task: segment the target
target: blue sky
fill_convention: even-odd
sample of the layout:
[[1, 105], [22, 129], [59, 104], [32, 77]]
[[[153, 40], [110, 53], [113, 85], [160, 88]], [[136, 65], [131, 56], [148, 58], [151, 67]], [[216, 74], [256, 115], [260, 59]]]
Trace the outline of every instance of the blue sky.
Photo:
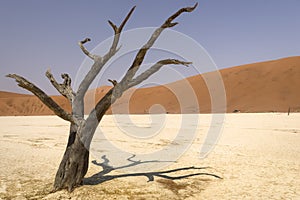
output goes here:
[[[182, 7], [193, 5], [197, 1], [191, 0], [171, 0], [167, 1], [151, 0], [121, 0], [75, 1], [67, 0], [63, 1], [55, 0], [48, 1], [28, 0], [0, 0], [0, 25], [1, 29], [0, 46], [0, 90], [26, 93], [26, 91], [19, 89], [13, 81], [3, 76], [9, 73], [16, 73], [22, 75], [38, 85], [43, 89], [51, 94], [56, 93], [44, 75], [47, 68], [51, 68], [53, 73], [57, 76], [63, 72], [68, 72], [73, 78], [85, 57], [78, 47], [77, 42], [86, 37], [92, 38], [92, 42], [86, 45], [88, 49], [93, 49], [102, 41], [111, 36], [113, 32], [107, 22], [108, 18], [118, 25], [133, 5], [138, 6], [127, 24], [125, 30], [136, 28], [158, 26], [173, 12]], [[300, 0], [198, 0], [199, 6], [193, 13], [180, 16], [177, 20], [180, 24], [173, 29], [189, 36], [202, 45], [210, 55], [218, 67], [222, 68], [291, 56], [300, 56]]]

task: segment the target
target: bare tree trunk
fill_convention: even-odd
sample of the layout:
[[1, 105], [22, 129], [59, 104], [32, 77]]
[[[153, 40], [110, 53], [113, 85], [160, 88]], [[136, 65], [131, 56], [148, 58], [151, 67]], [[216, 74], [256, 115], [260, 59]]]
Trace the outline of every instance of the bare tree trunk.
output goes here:
[[83, 178], [87, 172], [88, 168], [89, 154], [89, 150], [85, 148], [84, 144], [82, 143], [80, 139], [76, 139], [79, 137], [76, 137], [74, 143], [68, 147], [67, 148], [65, 152], [62, 160], [59, 166], [59, 168], [56, 174], [54, 185], [54, 191], [59, 190], [65, 188], [70, 192], [76, 187], [80, 185], [82, 181]]
[[120, 36], [123, 28], [136, 7], [132, 8], [118, 28], [113, 22], [108, 21], [115, 33], [113, 41], [111, 46], [107, 53], [103, 56], [91, 54], [83, 45], [92, 40], [87, 38], [79, 42], [79, 45], [84, 54], [95, 61], [90, 70], [80, 84], [77, 93], [71, 87], [71, 79], [68, 74], [62, 74], [64, 82], [60, 84], [57, 82], [49, 70], [45, 73], [51, 83], [58, 91], [62, 95], [69, 100], [72, 108], [72, 113], [67, 112], [57, 104], [39, 88], [21, 76], [14, 74], [7, 75], [7, 77], [13, 78], [17, 81], [19, 86], [31, 91], [35, 95], [58, 116], [71, 123], [68, 142], [66, 149], [56, 175], [54, 185], [54, 191], [62, 189], [67, 189], [71, 191], [76, 187], [80, 185], [88, 170], [89, 152], [91, 142], [96, 129], [98, 125], [105, 113], [116, 100], [121, 97], [124, 92], [130, 88], [135, 86], [142, 82], [158, 71], [163, 66], [172, 64], [188, 66], [192, 62], [187, 62], [174, 59], [169, 59], [161, 60], [139, 75], [135, 77], [136, 73], [143, 62], [146, 54], [158, 38], [164, 29], [173, 27], [179, 23], [172, 21], [184, 12], [191, 12], [197, 7], [197, 3], [192, 7], [182, 8], [168, 18], [160, 27], [155, 30], [149, 39], [138, 52], [132, 64], [125, 75], [119, 83], [115, 80], [108, 80], [113, 84], [113, 88], [99, 101], [86, 119], [84, 119], [84, 97], [90, 85], [107, 62], [113, 56], [117, 53]]
[[89, 154], [89, 149], [87, 149], [77, 135], [77, 131], [78, 127], [76, 125], [72, 124], [70, 128], [70, 132], [67, 146], [61, 162], [57, 171], [54, 184], [54, 191], [64, 188], [71, 192], [76, 186], [80, 185], [81, 181], [87, 172], [88, 168]]

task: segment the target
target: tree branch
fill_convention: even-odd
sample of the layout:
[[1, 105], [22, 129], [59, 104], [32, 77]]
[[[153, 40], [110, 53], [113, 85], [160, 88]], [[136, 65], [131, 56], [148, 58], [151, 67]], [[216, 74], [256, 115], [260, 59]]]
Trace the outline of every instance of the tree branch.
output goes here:
[[16, 74], [9, 74], [5, 76], [11, 78], [15, 79], [19, 86], [31, 92], [37, 97], [50, 109], [59, 117], [72, 123], [76, 123], [74, 119], [71, 114], [68, 113], [63, 109], [51, 98], [40, 89], [30, 82], [24, 78]]
[[71, 79], [68, 74], [61, 74], [61, 76], [64, 80], [65, 81], [61, 84], [58, 83], [55, 79], [53, 75], [50, 70], [49, 68], [46, 72], [46, 76], [50, 81], [55, 88], [57, 89], [57, 91], [65, 97], [72, 103], [72, 101], [74, 97], [74, 93], [71, 87]]
[[189, 64], [192, 64], [192, 62], [188, 62], [182, 61], [175, 59], [167, 59], [159, 61], [157, 63], [152, 66], [147, 70], [129, 82], [126, 88], [128, 89], [136, 85], [137, 85], [147, 79], [152, 75], [158, 71], [162, 67], [166, 65], [174, 64], [175, 65], [183, 65], [187, 67], [188, 67]]
[[[121, 24], [120, 27], [118, 27], [110, 21], [109, 22], [109, 23], [113, 28], [115, 32], [114, 39], [110, 49], [109, 52], [104, 55], [103, 58], [99, 57], [102, 59], [97, 59], [97, 55], [94, 61], [95, 61], [91, 69], [85, 77], [79, 86], [79, 88], [77, 92], [77, 97], [83, 99], [84, 96], [88, 88], [98, 74], [106, 63], [118, 50], [117, 46], [118, 46], [120, 35], [123, 28], [133, 12], [135, 8], [134, 6], [127, 15]], [[80, 43], [90, 41], [88, 38]], [[90, 54], [87, 52], [86, 52], [86, 53]]]
[[78, 42], [78, 44], [81, 49], [85, 55], [86, 55], [93, 60], [94, 60], [99, 57], [99, 58], [101, 57], [90, 53], [84, 46], [84, 44], [92, 40], [90, 38], [86, 38], [83, 40]]
[[172, 21], [184, 12], [192, 12], [198, 5], [198, 3], [197, 3], [192, 7], [188, 7], [182, 8], [180, 9], [166, 20], [162, 26], [162, 28], [171, 27], [172, 27], [178, 24], [177, 22], [173, 23], [172, 22]]
[[[162, 66], [170, 64], [181, 65], [187, 66], [187, 68], [189, 64], [193, 64], [191, 62], [187, 62], [174, 59], [166, 59], [158, 62], [141, 74], [136, 78], [131, 81], [124, 88], [121, 84], [116, 83], [113, 88], [111, 88], [101, 100], [99, 100], [95, 107], [91, 112], [88, 117], [87, 122], [92, 123], [88, 121], [90, 121], [94, 119], [97, 119], [99, 123], [100, 121], [107, 110], [118, 98], [120, 98], [123, 93], [130, 88], [140, 83], [148, 78], [153, 74], [159, 70]], [[113, 83], [114, 81], [110, 80], [109, 81]]]
[[[123, 78], [120, 83], [116, 84], [113, 88], [109, 90], [105, 96], [100, 100], [98, 102], [95, 107], [91, 112], [86, 122], [93, 123], [89, 121], [97, 119], [99, 122], [107, 110], [123, 93], [125, 91], [131, 87], [138, 84], [144, 80], [148, 78], [154, 73], [158, 71], [162, 66], [169, 64], [179, 64], [187, 66], [192, 63], [171, 59], [161, 60], [149, 69], [140, 75], [135, 79], [133, 78], [139, 67], [142, 63], [147, 52], [149, 48], [151, 48], [154, 43], [165, 28], [172, 27], [178, 23], [172, 23], [173, 20], [181, 14], [185, 12], [191, 12], [197, 7], [198, 3], [197, 3], [192, 7], [181, 8], [181, 9], [167, 19], [161, 26], [162, 27], [157, 28], [151, 36], [147, 43], [140, 49], [135, 58], [131, 66]], [[133, 11], [135, 7], [133, 7], [127, 16], [122, 24], [125, 24], [128, 19]], [[117, 33], [118, 29], [113, 23], [109, 21], [110, 24]], [[119, 26], [122, 28], [124, 25]], [[119, 38], [114, 38], [117, 40]], [[116, 46], [117, 45], [111, 45]]]
[[135, 5], [129, 12], [118, 28], [112, 21], [108, 20], [108, 22], [114, 31], [114, 38], [110, 49], [106, 55], [104, 56], [104, 60], [110, 59], [119, 49], [120, 48], [117, 48], [119, 42], [120, 36], [121, 33], [125, 25], [129, 19], [136, 7]]
[[148, 50], [152, 47], [154, 43], [158, 38], [162, 32], [165, 28], [169, 28], [174, 26], [178, 24], [177, 22], [173, 23], [171, 22], [181, 14], [185, 12], [191, 12], [197, 7], [198, 3], [197, 3], [192, 7], [188, 7], [179, 9], [176, 13], [171, 16], [158, 28], [154, 31], [150, 38], [144, 46], [140, 49], [135, 58], [131, 66], [124, 77], [123, 78], [120, 83], [126, 87], [126, 83], [127, 85], [129, 81], [132, 80], [134, 76], [138, 70], [143, 61], [146, 54]]
[[114, 80], [109, 79], [107, 80], [113, 84], [113, 86], [116, 86], [117, 82], [118, 81]]

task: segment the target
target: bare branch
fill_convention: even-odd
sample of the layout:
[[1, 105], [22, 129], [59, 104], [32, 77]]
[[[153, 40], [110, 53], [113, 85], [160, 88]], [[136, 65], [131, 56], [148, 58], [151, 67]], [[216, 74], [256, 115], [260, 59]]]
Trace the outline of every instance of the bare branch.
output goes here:
[[112, 21], [108, 20], [108, 22], [113, 29], [115, 34], [114, 37], [113, 42], [109, 51], [104, 57], [104, 60], [110, 59], [118, 50], [120, 48], [117, 48], [119, 42], [120, 36], [121, 33], [125, 25], [129, 19], [135, 9], [136, 6], [134, 6], [129, 12], [118, 28]]
[[192, 7], [188, 7], [179, 9], [176, 13], [169, 17], [160, 27], [156, 29], [147, 42], [139, 51], [136, 56], [131, 66], [124, 77], [123, 78], [120, 83], [123, 85], [129, 84], [127, 83], [132, 80], [139, 68], [142, 63], [147, 52], [153, 45], [154, 43], [160, 35], [165, 28], [169, 28], [174, 26], [178, 24], [177, 22], [173, 23], [172, 21], [176, 18], [181, 14], [185, 12], [191, 12], [197, 7], [198, 3], [197, 3]]
[[117, 83], [117, 82], [118, 81], [109, 79], [107, 80], [113, 84], [114, 87]]
[[193, 63], [191, 62], [182, 61], [175, 59], [167, 59], [159, 61], [149, 68], [149, 69], [142, 73], [138, 76], [132, 80], [128, 83], [127, 87], [125, 86], [126, 89], [130, 88], [136, 85], [137, 85], [147, 79], [152, 75], [158, 71], [162, 67], [166, 65], [174, 64], [175, 65], [183, 65], [187, 67], [191, 64]]
[[[105, 113], [109, 108], [117, 99], [121, 97], [124, 92], [125, 91], [130, 88], [146, 79], [159, 70], [163, 66], [169, 64], [183, 65], [187, 66], [191, 62], [186, 62], [173, 59], [162, 60], [156, 63], [156, 64], [133, 80], [133, 78], [136, 72], [142, 63], [147, 52], [149, 48], [151, 48], [161, 33], [165, 28], [174, 26], [178, 23], [173, 23], [172, 21], [183, 12], [191, 12], [196, 8], [197, 4], [193, 7], [182, 8], [166, 20], [160, 28], [156, 29], [150, 38], [147, 42], [139, 51], [136, 56], [132, 65], [127, 72], [121, 81], [108, 91], [102, 99], [98, 101], [94, 109], [90, 113], [86, 121], [86, 126], [84, 127], [89, 127], [99, 123]], [[111, 48], [113, 51], [111, 49], [103, 58], [103, 62], [110, 58], [114, 54], [109, 52], [113, 52], [116, 47], [120, 36], [116, 34]], [[127, 18], [129, 18], [134, 8], [133, 8], [128, 15], [124, 21], [125, 25]], [[111, 22], [109, 22], [113, 29], [117, 31], [116, 26]], [[94, 134], [90, 134], [86, 140], [91, 140]]]
[[174, 59], [165, 59], [167, 60], [162, 60], [158, 62], [151, 67], [143, 73], [141, 74], [136, 78], [131, 81], [128, 85], [124, 86], [117, 84], [107, 92], [105, 96], [97, 103], [95, 107], [91, 112], [87, 120], [88, 123], [95, 123], [90, 121], [97, 119], [99, 123], [104, 114], [110, 106], [111, 105], [119, 98], [120, 98], [123, 93], [128, 89], [140, 83], [148, 78], [153, 74], [159, 70], [162, 66], [170, 64], [181, 65], [187, 66], [192, 63], [191, 62], [187, 62]]
[[24, 78], [16, 74], [9, 74], [5, 76], [11, 78], [15, 79], [19, 86], [31, 92], [36, 96], [50, 109], [58, 116], [65, 120], [66, 120], [72, 123], [75, 123], [75, 121], [71, 114], [68, 113], [63, 109], [50, 97], [32, 83], [27, 80]]
[[90, 53], [84, 46], [83, 44], [84, 44], [92, 40], [90, 38], [86, 38], [83, 40], [78, 42], [78, 44], [85, 55], [86, 55], [93, 60], [94, 60], [98, 57], [101, 57]]
[[67, 73], [62, 73], [64, 74], [61, 74], [62, 79], [64, 79], [63, 85], [67, 87], [70, 87], [71, 85], [71, 79]]
[[113, 87], [115, 88], [110, 89], [101, 100], [99, 100], [95, 107], [91, 112], [88, 117], [86, 121], [88, 122], [86, 123], [94, 123], [93, 120], [96, 119], [99, 123], [105, 113], [109, 108], [117, 99], [118, 98], [113, 98], [114, 89], [117, 87]]
[[[117, 48], [119, 41], [120, 35], [123, 28], [133, 12], [135, 8], [134, 6], [127, 15], [121, 24], [120, 27], [118, 27], [110, 21], [109, 20], [109, 24], [114, 28], [115, 34], [113, 42], [111, 47], [108, 53], [105, 54], [102, 59], [94, 59], [94, 63], [90, 70], [81, 83], [77, 92], [77, 98], [79, 98], [83, 99], [84, 96], [88, 88], [92, 82], [101, 70], [106, 63], [119, 49], [120, 48]], [[81, 45], [85, 50], [82, 50], [85, 52], [86, 49]], [[89, 54], [88, 50], [85, 54]]]
[[[171, 59], [163, 60], [158, 62], [153, 66], [149, 69], [140, 75], [135, 79], [133, 78], [143, 61], [148, 49], [152, 47], [154, 43], [160, 35], [162, 31], [166, 28], [176, 26], [177, 22], [173, 23], [172, 21], [181, 14], [185, 12], [191, 12], [198, 6], [197, 2], [193, 7], [182, 8], [166, 20], [160, 27], [156, 29], [147, 42], [139, 51], [136, 56], [131, 66], [123, 78], [120, 83], [116, 84], [113, 88], [109, 90], [107, 94], [100, 100], [98, 102], [95, 107], [91, 112], [87, 120], [88, 123], [94, 123], [93, 120], [96, 119], [100, 121], [106, 111], [123, 93], [125, 91], [131, 87], [138, 84], [144, 80], [148, 78], [154, 73], [158, 71], [162, 66], [169, 64], [179, 64], [187, 66], [192, 63]], [[113, 43], [112, 48], [116, 48], [115, 41], [117, 44], [120, 36], [116, 35]], [[135, 7], [133, 7], [127, 16], [122, 24], [125, 24], [128, 19], [133, 11]], [[114, 29], [116, 26], [111, 22], [109, 22]], [[106, 60], [105, 58], [109, 53], [102, 60]]]
[[[198, 5], [198, 3], [197, 3], [192, 7], [188, 7], [182, 8], [180, 9], [166, 20], [162, 26], [162, 28], [170, 27], [174, 26], [174, 23], [171, 22], [180, 15], [185, 12], [192, 12]], [[175, 26], [177, 24], [176, 22]]]
[[108, 20], [108, 22], [113, 29], [116, 35], [118, 32], [118, 28], [112, 21]]
[[84, 44], [92, 40], [90, 38], [86, 38], [83, 40], [79, 42], [83, 44]]
[[112, 21], [108, 20], [108, 22], [112, 27], [115, 33], [115, 35], [116, 35], [122, 32], [122, 30], [129, 19], [134, 10], [135, 10], [136, 6], [134, 6], [129, 12], [125, 18], [122, 22], [120, 26], [118, 28]]
[[74, 93], [71, 87], [71, 79], [68, 74], [62, 74], [61, 76], [64, 80], [65, 81], [61, 84], [58, 83], [55, 79], [53, 75], [50, 70], [49, 68], [46, 72], [46, 76], [50, 81], [52, 84], [57, 90], [60, 94], [67, 98], [70, 102], [71, 103], [74, 97]]
[[129, 19], [134, 10], [135, 10], [136, 6], [134, 6], [127, 15], [126, 17], [121, 24], [118, 29], [119, 29], [119, 32], [121, 32], [123, 28]]
[[175, 26], [179, 23], [177, 22], [173, 22], [175, 23], [170, 23], [168, 27], [170, 28]]

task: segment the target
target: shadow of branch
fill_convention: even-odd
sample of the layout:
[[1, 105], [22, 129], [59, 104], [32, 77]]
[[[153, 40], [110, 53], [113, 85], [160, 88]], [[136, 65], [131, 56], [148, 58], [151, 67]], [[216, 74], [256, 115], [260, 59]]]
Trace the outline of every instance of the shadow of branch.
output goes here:
[[102, 155], [103, 163], [99, 163], [93, 159], [92, 163], [98, 166], [102, 167], [102, 171], [99, 172], [87, 178], [84, 178], [83, 183], [85, 185], [95, 185], [100, 184], [107, 181], [119, 178], [129, 177], [144, 176], [148, 178], [148, 182], [153, 181], [155, 176], [158, 177], [171, 180], [175, 180], [182, 179], [195, 176], [202, 176], [200, 175], [211, 176], [219, 179], [223, 178], [219, 176], [211, 173], [191, 173], [186, 175], [176, 176], [172, 176], [168, 174], [170, 173], [181, 171], [196, 170], [201, 170], [211, 168], [209, 167], [188, 167], [178, 168], [170, 170], [154, 172], [131, 173], [115, 175], [107, 175], [111, 172], [115, 170], [127, 168], [143, 164], [157, 162], [175, 162], [173, 161], [160, 161], [156, 160], [146, 161], [137, 160], [139, 161], [131, 160], [136, 156], [134, 155], [126, 159], [132, 163], [126, 165], [117, 167], [113, 167], [109, 165], [109, 159], [107, 159], [106, 155]]

